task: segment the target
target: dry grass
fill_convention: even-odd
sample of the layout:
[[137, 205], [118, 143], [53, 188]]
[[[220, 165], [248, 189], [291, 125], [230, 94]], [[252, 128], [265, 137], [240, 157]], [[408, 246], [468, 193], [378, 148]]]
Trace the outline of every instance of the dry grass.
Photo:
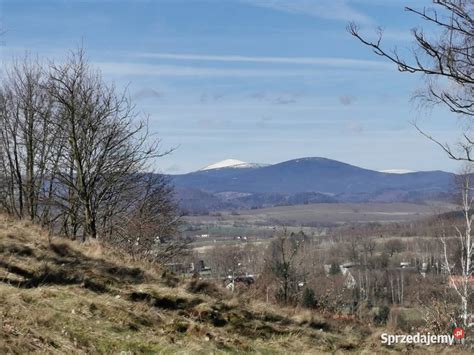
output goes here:
[[368, 352], [385, 351], [367, 329], [358, 324], [348, 324], [326, 319], [314, 312], [277, 307], [247, 299], [232, 298], [226, 291], [212, 284], [194, 280], [170, 281], [169, 276], [162, 277], [162, 271], [152, 265], [133, 261], [124, 254], [111, 250], [96, 242], [81, 244], [58, 238], [49, 238], [45, 232], [27, 222], [19, 222], [0, 215], [0, 353], [44, 352], [49, 353], [118, 353], [125, 350], [134, 353], [150, 353], [215, 354], [231, 352], [250, 352], [263, 354], [290, 353], [355, 352], [366, 348]]

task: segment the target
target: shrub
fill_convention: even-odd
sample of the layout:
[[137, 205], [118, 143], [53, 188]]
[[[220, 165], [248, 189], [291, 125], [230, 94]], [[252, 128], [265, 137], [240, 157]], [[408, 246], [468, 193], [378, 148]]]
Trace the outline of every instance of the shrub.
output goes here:
[[164, 270], [162, 274], [162, 279], [164, 284], [169, 287], [173, 287], [173, 288], [178, 286], [180, 281], [179, 277], [174, 274], [174, 273], [167, 270]]
[[332, 263], [330, 268], [329, 273], [331, 275], [337, 275], [341, 273], [341, 271], [339, 265], [336, 263]]
[[187, 291], [188, 291], [192, 293], [199, 294], [205, 294], [213, 297], [217, 297], [219, 298], [223, 297], [223, 295], [220, 288], [215, 284], [211, 282], [202, 280], [194, 279], [188, 284]]
[[386, 305], [382, 305], [384, 306], [379, 307], [374, 317], [374, 322], [379, 325], [386, 324], [390, 313], [390, 307]]
[[309, 288], [305, 288], [303, 292], [301, 303], [303, 307], [308, 308], [313, 308], [316, 306], [316, 302], [315, 293], [313, 289]]

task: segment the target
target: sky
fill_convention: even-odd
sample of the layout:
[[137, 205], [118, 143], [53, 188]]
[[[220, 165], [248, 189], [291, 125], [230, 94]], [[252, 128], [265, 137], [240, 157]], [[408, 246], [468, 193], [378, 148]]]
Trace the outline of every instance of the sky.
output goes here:
[[427, 25], [403, 9], [408, 4], [419, 9], [430, 5], [430, 1], [376, 0], [91, 0], [0, 0], [0, 20], [6, 32], [1, 40], [0, 57], [4, 69], [16, 57], [28, 53], [61, 62], [73, 49], [83, 46], [92, 65], [100, 70], [105, 80], [129, 92], [140, 115], [149, 119], [150, 130], [160, 138], [162, 151], [175, 148], [173, 153], [156, 160], [156, 169], [173, 174], [189, 172], [218, 161], [230, 158], [251, 162], [270, 164], [303, 157], [324, 157], [375, 170], [393, 169], [457, 171], [459, 164], [451, 160], [436, 146], [418, 133], [411, 123], [415, 120], [425, 130], [442, 141], [455, 142], [460, 133], [461, 121], [444, 109], [420, 110], [410, 97], [424, 84], [419, 76], [402, 73], [360, 43], [347, 32], [346, 27], [353, 20], [365, 35], [373, 37], [378, 26], [384, 29], [384, 42], [388, 48], [397, 47], [404, 53], [413, 46], [410, 29]]

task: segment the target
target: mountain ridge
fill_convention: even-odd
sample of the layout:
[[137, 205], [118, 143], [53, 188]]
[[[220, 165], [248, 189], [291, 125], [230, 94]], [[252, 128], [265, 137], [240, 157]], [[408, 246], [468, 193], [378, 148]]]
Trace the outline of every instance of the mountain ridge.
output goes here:
[[[183, 190], [194, 191], [194, 195], [206, 193], [208, 197], [221, 202], [212, 204], [231, 206], [227, 208], [251, 208], [268, 207], [273, 205], [292, 204], [295, 200], [302, 203], [359, 202], [379, 201], [384, 202], [423, 202], [428, 199], [446, 199], [452, 189], [454, 174], [442, 171], [426, 171], [395, 173], [377, 171], [322, 157], [304, 157], [266, 166], [249, 166], [244, 169], [229, 167], [201, 170], [185, 174], [169, 176], [177, 190], [178, 200], [189, 207], [192, 197]], [[229, 199], [229, 193], [243, 193], [247, 196]], [[199, 209], [206, 210], [204, 201]], [[191, 204], [199, 204], [198, 200]]]

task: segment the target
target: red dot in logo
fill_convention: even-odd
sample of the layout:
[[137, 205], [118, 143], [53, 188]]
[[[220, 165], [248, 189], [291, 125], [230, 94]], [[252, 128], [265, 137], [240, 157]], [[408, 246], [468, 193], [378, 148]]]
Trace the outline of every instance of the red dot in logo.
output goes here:
[[465, 332], [462, 328], [458, 327], [454, 329], [453, 334], [454, 337], [459, 340], [464, 338]]

